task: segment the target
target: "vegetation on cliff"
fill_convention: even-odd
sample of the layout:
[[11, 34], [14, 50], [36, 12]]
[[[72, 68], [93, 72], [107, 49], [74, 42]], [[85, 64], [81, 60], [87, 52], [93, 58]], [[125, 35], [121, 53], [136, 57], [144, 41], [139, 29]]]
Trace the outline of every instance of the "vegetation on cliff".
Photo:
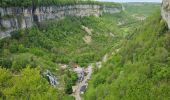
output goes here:
[[[42, 96], [48, 97], [55, 98], [56, 94], [58, 98], [62, 97], [62, 96], [67, 98], [64, 93], [64, 92], [69, 94], [73, 92], [71, 87], [75, 82], [76, 77], [74, 73], [70, 73], [69, 69], [64, 71], [58, 64], [60, 63], [65, 64], [71, 65], [76, 64], [80, 65], [85, 68], [89, 63], [92, 63], [100, 60], [106, 53], [110, 51], [113, 46], [122, 38], [123, 34], [121, 34], [121, 30], [118, 29], [116, 19], [123, 15], [122, 13], [114, 15], [106, 14], [101, 17], [93, 17], [95, 16], [81, 18], [77, 17], [68, 17], [62, 20], [58, 21], [54, 21], [54, 20], [42, 23], [38, 26], [34, 26], [33, 28], [24, 30], [20, 30], [12, 33], [12, 37], [6, 38], [0, 41], [0, 66], [2, 66], [1, 70], [7, 71], [7, 73], [1, 76], [2, 78], [2, 82], [7, 85], [6, 87], [2, 84], [1, 97], [6, 98], [24, 98], [22, 99], [28, 98], [23, 95], [27, 94], [29, 98], [38, 98]], [[60, 86], [61, 90], [56, 89], [48, 90], [48, 89], [52, 88], [47, 80], [42, 79], [37, 78], [34, 74], [38, 75], [39, 78], [42, 73], [39, 71], [43, 72], [47, 69], [54, 73], [54, 75], [58, 76], [60, 83], [59, 88]], [[28, 83], [28, 87], [24, 87], [24, 86], [11, 83], [12, 78], [18, 78], [13, 82], [17, 82], [17, 80], [24, 78], [23, 81], [23, 85]], [[47, 87], [41, 92], [47, 93], [47, 91], [50, 95], [44, 95], [40, 92], [39, 86]], [[28, 70], [31, 75], [23, 76], [22, 74], [24, 70]], [[38, 81], [42, 82], [40, 81], [43, 80], [43, 83], [35, 83], [36, 88], [31, 90], [28, 88], [33, 88], [32, 85], [34, 86], [34, 82]], [[5, 81], [3, 77], [7, 77], [8, 74], [10, 74], [10, 79]], [[6, 89], [10, 92], [12, 93], [5, 93]], [[34, 90], [37, 94], [32, 95]], [[31, 79], [25, 83], [24, 82], [27, 79]], [[31, 80], [34, 75], [35, 80]], [[30, 66], [29, 69], [25, 66]], [[61, 92], [55, 92], [59, 90]], [[13, 84], [11, 85], [8, 86], [8, 84]], [[12, 91], [15, 86], [16, 88]], [[17, 93], [14, 91], [18, 91]]]
[[137, 100], [162, 100], [160, 99], [168, 100], [170, 96], [170, 88], [169, 84], [170, 82], [170, 35], [167, 26], [163, 20], [161, 19], [160, 12], [157, 12], [151, 17], [146, 20], [141, 27], [134, 31], [134, 34], [129, 37], [118, 47], [119, 51], [110, 57], [108, 61], [102, 65], [102, 68], [96, 71], [91, 81], [85, 97], [86, 100]]
[[120, 4], [111, 2], [100, 2], [92, 0], [1, 0], [0, 7], [24, 7], [35, 6], [33, 7], [37, 6], [41, 6], [56, 5], [60, 5], [58, 6], [66, 5], [81, 4], [91, 4], [106, 5], [116, 7], [121, 7]]
[[[144, 22], [131, 15], [141, 12], [142, 15], [149, 15], [148, 11], [153, 11], [156, 9], [149, 9], [143, 13], [143, 9], [138, 12], [129, 13], [131, 8], [130, 9], [120, 13], [114, 14], [105, 14], [100, 17], [94, 17], [94, 16], [79, 18], [81, 17], [67, 17], [64, 19], [59, 21], [51, 20], [42, 23], [29, 29], [19, 30], [12, 33], [12, 37], [6, 38], [0, 41], [0, 66], [2, 66], [0, 69], [0, 98], [10, 100], [20, 99], [27, 100], [29, 99], [34, 100], [45, 100], [49, 99], [66, 100], [73, 100], [71, 96], [65, 95], [72, 93], [72, 85], [77, 81], [77, 75], [70, 70], [71, 66], [77, 64], [85, 68], [88, 64], [98, 62], [107, 52], [109, 55], [109, 60], [103, 64], [101, 69], [95, 68], [93, 77], [89, 84], [89, 87], [85, 95], [85, 99], [90, 100], [100, 100], [107, 99], [105, 100], [120, 99], [158, 99], [163, 97], [167, 98], [169, 95], [169, 67], [170, 63], [169, 58], [170, 46], [169, 48], [170, 41], [170, 37], [167, 31], [167, 27], [163, 20], [161, 20], [159, 13], [150, 18], [145, 23]], [[58, 78], [60, 83], [57, 88], [52, 87], [46, 78], [42, 74], [46, 69], [50, 70]], [[59, 64], [69, 64], [68, 68], [63, 70]], [[28, 4], [23, 0], [24, 4], [23, 5], [21, 0], [20, 6], [24, 6]], [[10, 6], [16, 6], [16, 5], [5, 3]], [[143, 25], [140, 29], [137, 27]], [[60, 1], [64, 3], [64, 0]], [[16, 0], [14, 1], [20, 2]]]
[[28, 67], [24, 69], [23, 69], [19, 75], [13, 75], [9, 70], [2, 68], [0, 68], [0, 95], [1, 99], [6, 100], [13, 100], [17, 99], [28, 100], [28, 99], [35, 100], [45, 100], [53, 98], [57, 98], [57, 94], [58, 94], [56, 89], [52, 88], [46, 80], [42, 78], [42, 76], [40, 74], [40, 70], [38, 68], [34, 69]]
[[[17, 31], [12, 33], [12, 38], [8, 39], [8, 38], [1, 41], [1, 48], [0, 46], [1, 54], [1, 65], [7, 68], [11, 68], [15, 70], [20, 69], [28, 64], [29, 64], [33, 67], [39, 66], [46, 67], [51, 69], [56, 67], [56, 63], [64, 63], [62, 64], [76, 63], [82, 66], [86, 66], [90, 63], [97, 61], [99, 61], [104, 54], [109, 51], [116, 42], [118, 40], [121, 38], [120, 32], [116, 26], [115, 18], [107, 14], [99, 18], [91, 16], [92, 17], [77, 18], [79, 17], [69, 17], [59, 21], [54, 21], [54, 20], [46, 22], [40, 24], [39, 28], [35, 27], [31, 29]], [[111, 36], [110, 33], [111, 33], [116, 37]]]
[[124, 3], [123, 6], [125, 7], [129, 14], [136, 16], [134, 15], [138, 16], [136, 15], [141, 16], [148, 17], [153, 14], [151, 13], [154, 13], [154, 10], [160, 10], [161, 6], [159, 3]]

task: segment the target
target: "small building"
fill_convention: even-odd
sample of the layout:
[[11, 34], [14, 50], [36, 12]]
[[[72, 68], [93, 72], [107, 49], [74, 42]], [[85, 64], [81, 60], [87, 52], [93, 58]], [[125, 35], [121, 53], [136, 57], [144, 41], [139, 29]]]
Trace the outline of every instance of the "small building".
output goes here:
[[69, 65], [63, 64], [59, 64], [59, 65], [62, 69], [66, 69], [68, 66]]
[[75, 93], [78, 87], [76, 86], [72, 86], [72, 90], [74, 91], [71, 92]]

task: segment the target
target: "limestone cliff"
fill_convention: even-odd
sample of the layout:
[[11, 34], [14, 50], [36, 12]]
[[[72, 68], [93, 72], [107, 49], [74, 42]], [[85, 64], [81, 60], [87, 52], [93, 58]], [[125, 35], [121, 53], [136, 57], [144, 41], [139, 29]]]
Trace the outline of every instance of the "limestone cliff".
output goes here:
[[163, 19], [167, 22], [167, 23], [170, 30], [170, 0], [163, 0], [162, 4], [161, 13]]
[[44, 6], [38, 7], [35, 9], [31, 8], [33, 7], [24, 8], [16, 7], [4, 8], [0, 8], [0, 38], [3, 38], [10, 35], [11, 32], [18, 29], [28, 28], [32, 26], [34, 25], [32, 24], [36, 24], [46, 20], [53, 19], [54, 19], [58, 20], [63, 18], [66, 16], [89, 16], [93, 15], [94, 16], [99, 16], [103, 14], [101, 13], [116, 13], [121, 11], [122, 10], [121, 7], [115, 7], [109, 6], [111, 7], [105, 6], [103, 4], [103, 6], [95, 4], [78, 4], [74, 5], [56, 6]]

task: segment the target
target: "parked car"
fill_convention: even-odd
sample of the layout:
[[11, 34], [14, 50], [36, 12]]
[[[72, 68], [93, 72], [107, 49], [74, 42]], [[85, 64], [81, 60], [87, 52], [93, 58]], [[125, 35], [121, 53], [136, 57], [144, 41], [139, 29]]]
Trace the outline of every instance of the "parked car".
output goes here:
[[86, 85], [83, 85], [80, 89], [80, 93], [83, 94], [85, 93], [86, 89]]

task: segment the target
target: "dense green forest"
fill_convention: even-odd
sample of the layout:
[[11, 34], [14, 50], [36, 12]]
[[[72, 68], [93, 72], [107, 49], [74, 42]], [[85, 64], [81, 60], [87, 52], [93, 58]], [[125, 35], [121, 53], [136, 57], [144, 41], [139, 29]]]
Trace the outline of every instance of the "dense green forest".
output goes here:
[[73, 2], [73, 4], [79, 2], [83, 0], [1, 0], [2, 4], [1, 2], [0, 6], [4, 7], [15, 6], [21, 6], [19, 7], [24, 6], [38, 5], [42, 5], [43, 3], [43, 5], [56, 4], [70, 4], [68, 3], [72, 4]]
[[[115, 17], [112, 17], [112, 15], [106, 14], [103, 17], [92, 17], [94, 16], [81, 18], [75, 17], [68, 17], [63, 20], [57, 21], [51, 20], [53, 21], [44, 22], [38, 27], [33, 27], [32, 29], [22, 30], [17, 31], [12, 33], [12, 38], [7, 38], [1, 41], [0, 47], [1, 55], [1, 65], [7, 68], [10, 68], [15, 70], [20, 69], [28, 64], [29, 64], [33, 67], [39, 66], [46, 67], [52, 69], [57, 65], [54, 63], [59, 63], [68, 64], [71, 62], [76, 63], [82, 66], [86, 66], [90, 63], [100, 60], [103, 55], [110, 50], [113, 46], [122, 36], [121, 32], [117, 28], [115, 19], [121, 15], [121, 14], [114, 15]], [[111, 37], [110, 33], [114, 34], [116, 36]], [[90, 40], [86, 40], [87, 37]]]
[[[72, 65], [76, 64], [82, 67], [86, 67], [91, 64], [101, 61], [103, 56], [107, 53], [108, 55], [108, 61], [102, 64], [102, 68], [99, 69], [94, 65], [92, 78], [89, 83], [89, 86], [86, 92], [82, 97], [86, 100], [142, 100], [160, 100], [165, 97], [165, 100], [169, 100], [169, 84], [170, 74], [169, 70], [170, 60], [169, 54], [170, 50], [169, 43], [170, 45], [170, 37], [167, 26], [160, 16], [160, 12], [156, 12], [153, 16], [144, 21], [137, 18], [142, 17], [146, 17], [151, 15], [155, 10], [160, 9], [160, 5], [156, 4], [144, 4], [141, 6], [137, 6], [133, 4], [124, 4], [126, 10], [115, 14], [110, 14], [106, 13], [99, 17], [92, 16], [86, 17], [74, 17], [69, 16], [61, 20], [51, 20], [45, 21], [28, 29], [22, 29], [11, 33], [12, 36], [0, 40], [0, 99], [5, 100], [58, 100], [75, 100], [70, 94], [72, 93], [72, 86], [75, 85], [78, 77], [76, 73], [71, 70]], [[36, 5], [36, 6], [45, 5], [54, 5], [74, 4], [82, 2], [81, 0], [1, 0], [0, 7], [6, 7], [17, 6], [24, 7]], [[47, 69], [56, 76], [60, 84], [56, 87], [51, 86], [48, 80], [43, 74]], [[63, 70], [59, 64], [67, 64], [69, 67]], [[112, 3], [104, 3], [104, 4], [116, 6], [118, 4]], [[90, 0], [83, 3], [92, 3], [92, 1]], [[102, 3], [96, 2], [95, 3], [101, 4]]]
[[170, 98], [170, 71], [170, 35], [167, 26], [163, 20], [161, 19], [160, 12], [156, 12], [153, 16], [148, 18], [141, 27], [136, 30], [132, 36], [128, 36], [122, 43], [119, 47], [115, 48], [115, 51], [119, 51], [111, 56], [107, 62], [103, 64], [101, 69], [98, 70], [96, 69], [92, 79], [89, 84], [90, 84], [86, 94], [85, 95], [85, 100], [163, 100], [169, 100]]
[[[64, 94], [66, 93], [70, 94], [72, 92], [71, 87], [76, 82], [76, 76], [74, 72], [70, 72], [69, 69], [64, 71], [60, 68], [59, 63], [71, 65], [73, 64], [77, 64], [83, 67], [87, 67], [88, 64], [101, 60], [101, 59], [106, 53], [111, 51], [115, 44], [124, 36], [122, 30], [118, 29], [117, 24], [118, 18], [128, 20], [123, 18], [129, 18], [128, 22], [134, 20], [127, 17], [129, 16], [124, 12], [113, 15], [109, 14], [105, 14], [101, 17], [93, 17], [95, 16], [79, 18], [81, 17], [68, 17], [62, 20], [58, 21], [51, 20], [51, 21], [41, 23], [39, 26], [34, 26], [33, 28], [24, 30], [19, 30], [12, 33], [12, 37], [6, 38], [0, 41], [0, 66], [2, 66], [1, 70], [2, 74], [0, 74], [1, 85], [0, 96], [8, 99], [17, 98], [31, 98], [35, 99], [44, 96], [47, 98], [57, 98], [55, 97], [65, 99], [61, 97], [68, 97]], [[57, 88], [61, 88], [60, 90], [52, 88], [49, 84], [48, 81], [41, 77], [41, 72], [43, 72], [47, 69], [50, 70], [54, 75], [58, 76], [60, 84]], [[20, 85], [16, 82], [21, 82], [22, 85]], [[25, 71], [29, 74], [25, 76]], [[46, 88], [41, 90], [41, 86], [42, 87]], [[30, 81], [26, 81], [26, 79], [30, 79]], [[41, 93], [48, 93], [45, 95]], [[25, 86], [24, 84], [29, 84]], [[36, 88], [33, 87], [36, 86]], [[41, 92], [37, 91], [43, 91]]]
[[100, 2], [93, 0], [0, 0], [0, 7], [23, 7], [36, 6], [40, 6], [55, 5], [64, 5], [68, 4], [66, 5], [73, 4], [95, 4], [102, 5], [104, 4], [109, 6], [120, 7], [120, 4], [116, 3], [106, 2]]

